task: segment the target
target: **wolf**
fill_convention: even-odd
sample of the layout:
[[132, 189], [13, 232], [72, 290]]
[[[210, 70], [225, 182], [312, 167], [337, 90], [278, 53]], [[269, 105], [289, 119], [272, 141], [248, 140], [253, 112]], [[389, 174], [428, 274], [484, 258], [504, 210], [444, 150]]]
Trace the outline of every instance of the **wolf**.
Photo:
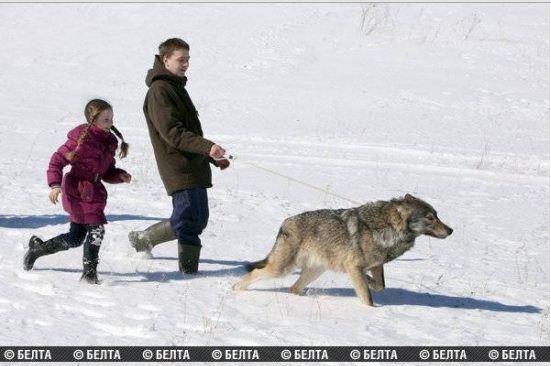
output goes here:
[[[289, 274], [297, 267], [302, 269], [299, 277], [290, 289], [290, 293], [301, 295], [305, 287], [327, 270], [347, 273], [360, 300], [366, 305], [373, 306], [370, 290], [380, 291], [385, 288], [383, 265], [400, 256], [414, 246], [415, 239], [423, 234], [442, 239], [452, 234], [453, 230], [439, 219], [435, 210], [430, 204], [407, 193], [403, 198], [395, 198], [388, 201], [369, 202], [361, 206], [348, 209], [327, 209], [305, 212], [285, 219], [281, 226], [272, 250], [265, 259], [247, 265], [249, 273], [233, 286], [233, 290], [244, 290], [252, 283], [262, 279], [281, 277]], [[369, 269], [371, 276], [365, 274]]]

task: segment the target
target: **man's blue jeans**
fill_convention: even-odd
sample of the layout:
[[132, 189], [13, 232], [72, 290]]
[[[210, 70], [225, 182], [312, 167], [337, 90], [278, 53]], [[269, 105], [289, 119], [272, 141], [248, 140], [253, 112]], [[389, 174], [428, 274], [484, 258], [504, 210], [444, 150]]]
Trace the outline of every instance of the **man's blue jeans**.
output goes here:
[[201, 242], [199, 236], [206, 227], [208, 222], [209, 214], [207, 192], [205, 188], [192, 188], [174, 192], [172, 195], [173, 211], [170, 220], [172, 228], [179, 242], [184, 244], [200, 246]]

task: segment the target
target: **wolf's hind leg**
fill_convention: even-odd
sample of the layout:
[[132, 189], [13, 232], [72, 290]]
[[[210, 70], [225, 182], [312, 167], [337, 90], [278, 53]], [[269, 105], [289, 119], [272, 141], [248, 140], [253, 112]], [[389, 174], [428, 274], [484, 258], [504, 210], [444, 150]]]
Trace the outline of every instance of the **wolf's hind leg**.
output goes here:
[[234, 290], [245, 290], [250, 285], [254, 282], [267, 278], [274, 277], [265, 267], [261, 269], [254, 269], [246, 275], [237, 283], [233, 287]]
[[276, 243], [271, 252], [266, 259], [264, 267], [254, 269], [248, 274], [243, 277], [238, 283], [233, 286], [233, 290], [244, 290], [252, 283], [262, 279], [281, 277], [290, 273], [295, 266], [295, 259], [299, 247], [297, 241], [292, 239], [282, 226], [276, 240]]
[[361, 301], [366, 305], [373, 306], [373, 303], [367, 280], [362, 268], [353, 266], [347, 267], [347, 272], [350, 277], [356, 292]]
[[383, 290], [385, 288], [385, 284], [384, 275], [383, 265], [381, 263], [381, 265], [374, 267], [370, 268], [370, 270], [372, 274], [372, 278], [368, 277], [368, 282], [369, 288], [373, 289], [373, 290], [378, 292]]
[[294, 267], [290, 267], [282, 269], [272, 262], [269, 262], [266, 266], [262, 268], [258, 268], [253, 270], [246, 275], [237, 283], [233, 287], [234, 290], [245, 290], [248, 286], [257, 281], [264, 279], [279, 277], [283, 276], [289, 273]]
[[303, 291], [306, 286], [318, 278], [322, 274], [325, 272], [325, 269], [321, 267], [315, 268], [311, 268], [305, 267], [302, 271], [299, 277], [295, 283], [291, 286], [290, 291], [292, 293], [298, 295], [302, 294]]

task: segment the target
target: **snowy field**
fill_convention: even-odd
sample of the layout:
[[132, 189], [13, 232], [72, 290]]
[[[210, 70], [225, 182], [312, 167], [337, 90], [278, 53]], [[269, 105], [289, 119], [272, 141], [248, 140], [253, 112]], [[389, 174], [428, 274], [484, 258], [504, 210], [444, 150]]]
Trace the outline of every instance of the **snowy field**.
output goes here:
[[[0, 248], [0, 345], [549, 345], [549, 4], [0, 4], [0, 105]], [[387, 290], [374, 294], [375, 308], [362, 306], [345, 274], [327, 272], [310, 286], [304, 297], [286, 292], [298, 275], [258, 283], [245, 292], [232, 292], [231, 287], [245, 272], [244, 263], [263, 258], [271, 248], [283, 218], [311, 209], [354, 207], [352, 203], [260, 170], [254, 164], [360, 202], [399, 197], [408, 192], [430, 202], [455, 233], [443, 241], [422, 236], [412, 250], [385, 266]], [[171, 203], [159, 179], [141, 107], [146, 90], [144, 79], [159, 43], [172, 36], [182, 37], [192, 45], [188, 89], [199, 111], [205, 134], [238, 158], [228, 171], [213, 171], [215, 187], [209, 191], [211, 219], [204, 235], [199, 275], [184, 276], [177, 271], [175, 241], [155, 248], [152, 259], [136, 254], [126, 241], [128, 230], [142, 229], [171, 213]], [[100, 255], [100, 286], [80, 285], [81, 248], [38, 259], [32, 272], [22, 270], [22, 259], [32, 233], [47, 239], [69, 229], [63, 208], [49, 204], [45, 172], [51, 153], [65, 140], [66, 132], [81, 121], [84, 104], [93, 97], [104, 97], [114, 105], [115, 122], [131, 145], [130, 156], [118, 164], [135, 176], [131, 185], [109, 186], [107, 234]]]

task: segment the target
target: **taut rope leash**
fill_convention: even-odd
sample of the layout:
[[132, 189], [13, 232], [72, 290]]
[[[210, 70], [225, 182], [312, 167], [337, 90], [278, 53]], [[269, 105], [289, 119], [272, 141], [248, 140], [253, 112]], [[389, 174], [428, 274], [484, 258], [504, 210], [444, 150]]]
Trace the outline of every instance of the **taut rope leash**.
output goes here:
[[[241, 163], [246, 164], [258, 169], [280, 177], [296, 183], [324, 193], [341, 199], [357, 205], [362, 205], [363, 203], [358, 202], [338, 194], [329, 191], [306, 182], [301, 181], [295, 178], [285, 175], [274, 170], [263, 167], [257, 164], [241, 160], [240, 161]], [[227, 157], [223, 157], [219, 159], [214, 160], [220, 160], [225, 159], [229, 160], [236, 161], [237, 157], [233, 155], [228, 155]]]

